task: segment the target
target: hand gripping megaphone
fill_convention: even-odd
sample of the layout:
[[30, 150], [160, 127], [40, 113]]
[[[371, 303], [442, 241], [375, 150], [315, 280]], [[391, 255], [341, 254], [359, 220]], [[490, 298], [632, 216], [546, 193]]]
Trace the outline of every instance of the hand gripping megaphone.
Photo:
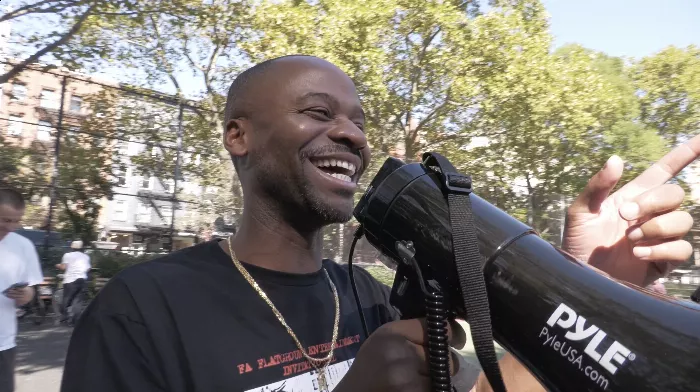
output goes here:
[[469, 321], [478, 357], [494, 391], [504, 390], [493, 350], [492, 337], [519, 360], [550, 391], [700, 391], [700, 306], [692, 302], [655, 294], [649, 290], [616, 280], [579, 261], [541, 238], [534, 230], [482, 199], [471, 191], [471, 178], [458, 173], [446, 158], [434, 153], [426, 153], [423, 162], [406, 164], [395, 158], [387, 159], [354, 209], [354, 215], [360, 224], [360, 233], [385, 256], [385, 264], [396, 270], [390, 301], [405, 318], [427, 317], [429, 327], [429, 357], [434, 391], [451, 391], [446, 340], [446, 320], [454, 316]]

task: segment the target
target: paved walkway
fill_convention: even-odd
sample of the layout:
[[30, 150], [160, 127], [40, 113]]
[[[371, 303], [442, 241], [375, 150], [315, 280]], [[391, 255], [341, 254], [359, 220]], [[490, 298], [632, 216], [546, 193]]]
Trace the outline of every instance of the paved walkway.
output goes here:
[[19, 332], [17, 340], [18, 348], [16, 374], [16, 392], [58, 392], [60, 385], [63, 368], [64, 360], [72, 328], [66, 327], [55, 327], [49, 320], [40, 326], [35, 326], [31, 323], [20, 321]]

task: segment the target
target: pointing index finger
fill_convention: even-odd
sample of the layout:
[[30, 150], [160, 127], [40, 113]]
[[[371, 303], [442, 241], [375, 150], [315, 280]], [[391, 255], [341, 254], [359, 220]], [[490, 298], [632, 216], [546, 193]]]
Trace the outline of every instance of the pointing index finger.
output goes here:
[[669, 180], [677, 175], [680, 171], [691, 163], [700, 156], [700, 134], [692, 138], [681, 145], [675, 148], [633, 180], [628, 185], [640, 187], [647, 189], [665, 184]]

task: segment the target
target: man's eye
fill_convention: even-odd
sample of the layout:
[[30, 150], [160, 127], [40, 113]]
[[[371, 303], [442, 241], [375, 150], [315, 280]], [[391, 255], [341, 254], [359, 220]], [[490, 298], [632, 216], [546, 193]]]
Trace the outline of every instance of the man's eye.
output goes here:
[[313, 117], [325, 120], [331, 119], [331, 115], [330, 111], [324, 108], [315, 108], [307, 110], [307, 113], [311, 114]]

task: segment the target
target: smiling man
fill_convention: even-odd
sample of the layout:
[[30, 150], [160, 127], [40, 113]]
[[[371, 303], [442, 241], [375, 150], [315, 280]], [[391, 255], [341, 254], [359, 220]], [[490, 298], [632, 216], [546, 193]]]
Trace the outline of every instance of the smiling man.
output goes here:
[[[330, 223], [347, 221], [351, 216], [358, 179], [371, 158], [363, 130], [364, 116], [353, 81], [335, 66], [317, 58], [294, 56], [263, 63], [241, 74], [231, 85], [226, 110], [225, 148], [230, 152], [244, 191], [244, 209], [236, 236], [228, 241], [211, 241], [129, 269], [114, 277], [86, 310], [76, 328], [69, 348], [62, 391], [313, 391], [321, 382], [332, 388], [346, 372], [360, 347], [362, 330], [346, 267], [322, 258], [322, 228]], [[394, 312], [388, 305], [387, 290], [364, 271], [358, 271], [356, 278], [369, 328], [373, 330], [394, 319]], [[304, 354], [323, 360], [307, 361]], [[317, 377], [322, 368], [324, 377]]]
[[[322, 227], [351, 219], [358, 179], [371, 159], [363, 129], [365, 120], [358, 95], [351, 79], [333, 64], [311, 56], [288, 56], [261, 63], [239, 75], [230, 88], [226, 109], [224, 145], [233, 160], [244, 192], [244, 209], [235, 238], [201, 244], [128, 269], [113, 278], [85, 311], [71, 339], [62, 386], [63, 392], [158, 391], [284, 391], [311, 392], [430, 391], [430, 383], [425, 358], [424, 323], [418, 320], [397, 321], [388, 299], [388, 289], [359, 268], [356, 280], [371, 337], [364, 338], [346, 267], [322, 258]], [[608, 225], [627, 225], [614, 203], [596, 209], [622, 175], [622, 161], [613, 161], [590, 182], [567, 224], [571, 231], [569, 245], [583, 260], [597, 247], [610, 241], [626, 245], [612, 258], [596, 262], [630, 262], [625, 270], [647, 270], [647, 263], [656, 260], [683, 260], [689, 254], [684, 246], [655, 237], [654, 225], [642, 226], [643, 233], [633, 241], [656, 240], [642, 262], [631, 254], [634, 244], [626, 242], [624, 231], [610, 230]], [[657, 188], [652, 209], [641, 198], [634, 218], [649, 223], [678, 208], [677, 192]], [[509, 356], [503, 373], [507, 381], [523, 379], [530, 385], [538, 384]], [[676, 218], [667, 225], [665, 234], [675, 240], [690, 228]], [[676, 195], [669, 201], [664, 195]]]

